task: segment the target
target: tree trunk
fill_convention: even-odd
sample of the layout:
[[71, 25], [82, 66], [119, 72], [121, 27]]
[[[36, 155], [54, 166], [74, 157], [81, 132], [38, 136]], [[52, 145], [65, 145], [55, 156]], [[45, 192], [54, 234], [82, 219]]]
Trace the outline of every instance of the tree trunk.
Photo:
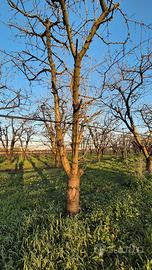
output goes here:
[[5, 149], [5, 154], [6, 152], [5, 156], [6, 154], [6, 158], [9, 158], [9, 149], [7, 149], [9, 148]]
[[56, 153], [54, 157], [55, 159], [54, 158], [55, 167], [58, 168], [61, 166], [61, 161], [60, 156], [58, 150], [59, 149], [56, 149]]
[[102, 158], [104, 155], [104, 150], [106, 149], [102, 148], [101, 153]]
[[150, 174], [151, 176], [152, 172], [152, 156], [148, 156], [150, 157], [146, 158], [146, 169], [149, 175]]
[[11, 146], [9, 154], [10, 161], [12, 159], [14, 151], [14, 146]]
[[121, 149], [121, 153], [122, 159], [125, 159], [125, 150], [123, 149]]
[[113, 153], [113, 155], [116, 155], [117, 151], [114, 149], [112, 149]]
[[67, 194], [67, 213], [71, 216], [73, 216], [79, 213], [80, 209], [80, 179], [79, 175], [74, 175], [76, 176], [72, 176], [68, 179]]
[[92, 155], [93, 151], [91, 147], [89, 149], [90, 155]]
[[100, 160], [101, 157], [100, 152], [97, 151], [97, 162], [100, 162], [101, 158]]

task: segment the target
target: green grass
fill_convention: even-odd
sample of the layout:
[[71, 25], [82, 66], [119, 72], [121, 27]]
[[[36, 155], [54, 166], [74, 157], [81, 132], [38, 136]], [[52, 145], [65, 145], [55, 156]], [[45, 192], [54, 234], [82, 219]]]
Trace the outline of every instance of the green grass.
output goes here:
[[15, 157], [10, 160], [4, 157], [0, 157], [0, 171], [5, 170], [15, 170], [17, 171], [21, 169], [28, 170], [32, 170], [33, 168], [33, 166], [35, 166], [40, 169], [43, 168], [47, 168], [52, 167], [52, 161], [50, 157], [44, 157], [46, 156], [38, 157], [37, 158], [33, 156], [29, 157], [28, 158], [23, 160], [23, 157], [21, 156], [16, 155]]
[[152, 217], [151, 213], [152, 209], [152, 178], [142, 176], [137, 174], [139, 164], [139, 159], [131, 158], [125, 161], [106, 156], [100, 163], [90, 162], [86, 169], [81, 181], [81, 202], [82, 210], [80, 214], [73, 218], [67, 217], [64, 212], [65, 206], [66, 177], [63, 171], [52, 166], [50, 158], [41, 157], [40, 159], [32, 157], [25, 161], [20, 158], [15, 160], [11, 163], [5, 160], [0, 163], [0, 168], [14, 169], [16, 171], [10, 172], [0, 172], [0, 244], [1, 248], [0, 261], [0, 269], [15, 270], [19, 269], [28, 270], [54, 270], [59, 269], [63, 270], [120, 269], [130, 270], [137, 269], [145, 269], [150, 270], [152, 267], [152, 259], [151, 255], [152, 247]]

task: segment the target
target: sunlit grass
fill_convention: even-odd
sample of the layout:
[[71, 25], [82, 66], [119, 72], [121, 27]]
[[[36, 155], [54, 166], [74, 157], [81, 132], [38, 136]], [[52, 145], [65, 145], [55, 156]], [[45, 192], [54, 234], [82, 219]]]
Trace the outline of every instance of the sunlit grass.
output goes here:
[[[16, 171], [21, 169], [28, 170], [32, 170], [34, 165], [40, 169], [42, 168], [51, 167], [53, 164], [51, 157], [44, 157], [46, 156], [39, 157], [29, 156], [31, 157], [24, 158], [20, 155], [15, 155], [11, 160], [6, 158], [7, 157], [1, 157], [0, 160], [0, 171], [7, 170], [16, 170]], [[21, 167], [22, 164], [22, 169]]]
[[[74, 218], [66, 217], [65, 211], [66, 176], [62, 170], [54, 168], [49, 158], [42, 157], [41, 160], [31, 156], [28, 160], [24, 161], [20, 158], [16, 172], [1, 173], [0, 178], [0, 233], [1, 252], [0, 259], [1, 270], [9, 269], [37, 270], [76, 269], [76, 270], [103, 269], [131, 269], [145, 269], [150, 270], [152, 266], [151, 256], [152, 246], [151, 205], [152, 207], [152, 179], [137, 175], [135, 168], [137, 167], [138, 159], [131, 158], [125, 161], [111, 157], [105, 157], [100, 163], [90, 162], [82, 179], [81, 184], [81, 213]], [[46, 168], [46, 161], [50, 167]], [[30, 165], [31, 164], [30, 170], [26, 170]]]

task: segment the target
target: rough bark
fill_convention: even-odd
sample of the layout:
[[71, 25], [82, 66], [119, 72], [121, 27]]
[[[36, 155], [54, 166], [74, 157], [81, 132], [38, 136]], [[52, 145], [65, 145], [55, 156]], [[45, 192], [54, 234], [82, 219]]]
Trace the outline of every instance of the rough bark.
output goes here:
[[72, 216], [78, 214], [80, 210], [80, 179], [79, 175], [73, 175], [75, 176], [71, 176], [68, 180], [67, 191], [67, 213]]
[[102, 148], [101, 151], [101, 155], [103, 158], [104, 154], [104, 150], [106, 149]]
[[73, 78], [73, 87], [72, 91], [73, 105], [73, 115], [72, 136], [72, 157], [71, 174], [68, 180], [67, 189], [67, 213], [71, 215], [74, 215], [80, 212], [80, 177], [82, 174], [80, 173], [78, 161], [79, 159], [79, 146], [80, 142], [79, 137], [79, 128], [80, 114], [81, 102], [79, 99], [79, 92], [80, 76], [81, 64], [81, 60], [77, 55], [75, 58], [75, 62]]
[[101, 154], [99, 150], [99, 153], [97, 149], [97, 161], [100, 162], [101, 160]]
[[50, 27], [51, 23], [48, 18], [45, 23], [46, 29], [46, 45], [48, 57], [49, 64], [51, 68], [51, 74], [52, 78], [51, 87], [54, 99], [54, 103], [55, 119], [56, 122], [55, 125], [56, 132], [57, 146], [60, 156], [63, 167], [67, 175], [70, 176], [71, 169], [70, 166], [69, 162], [67, 158], [66, 149], [64, 144], [63, 135], [61, 127], [61, 119], [59, 101], [59, 97], [56, 85], [57, 78], [56, 77], [56, 68], [55, 64], [53, 60], [51, 42], [51, 38]]
[[12, 159], [14, 151], [15, 141], [14, 137], [11, 142], [9, 155], [10, 159]]
[[56, 148], [55, 160], [54, 163], [55, 163], [55, 167], [57, 167], [57, 168], [61, 166], [61, 162], [59, 153]]
[[148, 156], [150, 157], [146, 158], [146, 171], [147, 169], [148, 174], [152, 175], [152, 156]]

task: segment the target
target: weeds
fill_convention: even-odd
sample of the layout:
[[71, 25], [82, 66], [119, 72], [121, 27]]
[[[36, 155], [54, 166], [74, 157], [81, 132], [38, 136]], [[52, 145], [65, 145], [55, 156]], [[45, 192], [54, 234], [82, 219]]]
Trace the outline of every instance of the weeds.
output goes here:
[[[104, 159], [99, 163], [95, 163], [89, 164], [85, 174], [82, 178], [81, 191], [81, 200], [82, 210], [80, 214], [73, 218], [68, 217], [64, 215], [66, 182], [66, 177], [60, 169], [53, 168], [41, 170], [41, 161], [33, 157], [31, 160], [32, 167], [32, 171], [24, 171], [26, 165], [19, 162], [17, 168], [16, 173], [1, 173], [0, 180], [1, 187], [0, 196], [0, 240], [1, 246], [0, 261], [1, 269], [8, 270], [14, 269], [31, 270], [63, 270], [122, 269], [120, 270], [145, 269], [150, 270], [152, 266], [151, 254], [152, 246], [151, 210], [152, 202], [152, 178], [138, 177], [134, 172], [135, 164], [133, 160], [130, 164], [129, 174], [126, 168], [126, 161], [116, 160], [113, 158]], [[47, 161], [42, 159], [44, 164]]]

